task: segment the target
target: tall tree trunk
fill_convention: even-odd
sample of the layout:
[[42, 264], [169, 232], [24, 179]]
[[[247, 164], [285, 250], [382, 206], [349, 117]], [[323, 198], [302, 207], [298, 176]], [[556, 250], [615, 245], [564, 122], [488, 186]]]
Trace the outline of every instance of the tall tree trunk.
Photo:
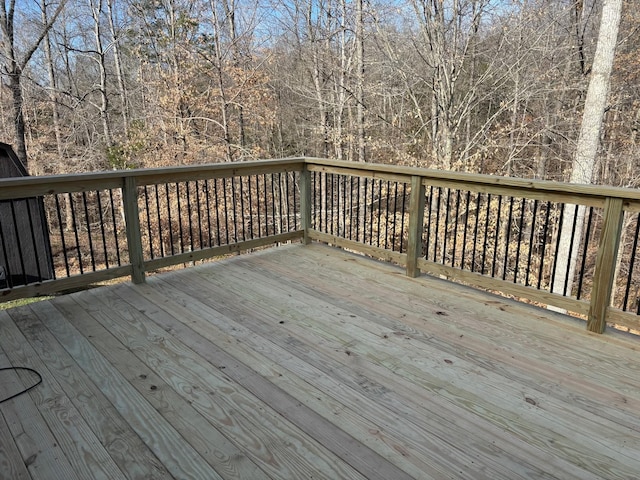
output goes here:
[[121, 101], [121, 112], [123, 123], [123, 132], [126, 138], [128, 136], [129, 114], [127, 92], [124, 80], [124, 75], [122, 67], [122, 59], [119, 42], [120, 38], [116, 28], [114, 14], [115, 16], [114, 7], [115, 0], [107, 0], [106, 3], [107, 7], [108, 21], [110, 31], [113, 42], [114, 65], [118, 91]]
[[15, 136], [14, 147], [17, 156], [26, 168], [28, 167], [25, 133], [25, 124], [23, 112], [23, 101], [21, 81], [22, 75], [28, 63], [46, 36], [64, 7], [66, 0], [61, 0], [49, 21], [44, 23], [38, 32], [35, 39], [22, 45], [22, 54], [18, 57], [15, 46], [14, 18], [16, 1], [11, 1], [7, 9], [6, 1], [0, 2], [0, 29], [1, 33], [0, 48], [2, 54], [4, 66], [4, 73], [7, 77], [7, 85], [11, 93], [12, 101], [14, 132]]
[[[236, 7], [235, 0], [224, 0], [222, 3], [225, 13], [229, 37], [231, 44], [233, 66], [237, 72], [241, 70], [241, 52], [237, 33], [236, 16]], [[239, 89], [236, 99], [236, 106], [238, 114], [238, 138], [240, 146], [243, 151], [246, 144], [245, 123], [243, 103], [242, 93], [242, 89]]]
[[358, 152], [358, 162], [366, 162], [366, 153], [364, 107], [364, 80], [365, 70], [364, 47], [364, 23], [363, 0], [357, 0], [357, 20], [356, 31], [357, 53], [357, 68], [356, 91], [357, 113], [357, 130]]
[[210, 0], [209, 4], [212, 12], [212, 24], [214, 32], [213, 36], [215, 44], [213, 50], [216, 73], [217, 86], [221, 104], [221, 124], [223, 131], [223, 137], [227, 161], [233, 161], [233, 156], [232, 141], [229, 122], [229, 101], [227, 97], [227, 92], [225, 87], [223, 67], [223, 57], [221, 44], [220, 25], [215, 0]]
[[104, 140], [107, 147], [111, 147], [113, 143], [109, 120], [109, 101], [107, 87], [106, 58], [102, 38], [102, 33], [100, 24], [103, 4], [101, 0], [89, 0], [89, 4], [94, 22], [93, 30], [94, 36], [98, 67], [99, 67], [100, 85], [99, 91], [101, 100], [99, 110], [101, 120], [103, 129]]
[[[589, 184], [593, 181], [600, 136], [607, 99], [621, 15], [622, 0], [604, 0], [597, 45], [583, 113], [582, 122], [571, 173], [570, 183]], [[575, 274], [578, 250], [582, 237], [585, 210], [584, 206], [579, 207], [577, 213], [574, 205], [566, 205], [563, 215], [560, 241], [555, 270], [553, 292], [562, 294], [564, 289], [564, 275], [568, 270], [568, 284], [567, 293], [570, 294]]]

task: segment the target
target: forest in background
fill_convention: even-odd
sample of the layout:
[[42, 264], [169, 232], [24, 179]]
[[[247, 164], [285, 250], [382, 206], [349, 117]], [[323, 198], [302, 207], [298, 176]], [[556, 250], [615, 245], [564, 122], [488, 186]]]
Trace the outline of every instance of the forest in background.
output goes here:
[[[14, 145], [13, 107], [17, 87], [21, 95], [29, 172], [37, 175], [123, 168], [150, 167], [305, 155], [554, 180], [569, 179], [599, 27], [601, 2], [593, 0], [368, 0], [55, 0], [24, 0], [3, 8], [0, 140]], [[594, 183], [634, 187], [640, 183], [637, 134], [640, 123], [640, 11], [628, 0], [624, 6]]]

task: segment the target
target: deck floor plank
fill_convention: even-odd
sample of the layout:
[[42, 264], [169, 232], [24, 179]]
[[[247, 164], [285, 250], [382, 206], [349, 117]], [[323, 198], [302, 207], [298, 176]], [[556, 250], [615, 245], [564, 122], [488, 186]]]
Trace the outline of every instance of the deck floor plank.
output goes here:
[[[71, 297], [56, 298], [55, 306], [63, 312], [70, 325], [76, 328], [89, 343], [76, 338], [77, 348], [97, 352], [91, 365], [95, 374], [104, 379], [103, 392], [112, 396], [112, 403], [126, 413], [132, 426], [152, 449], [156, 455], [174, 477], [211, 479], [238, 476], [262, 478], [261, 473], [247, 458], [216, 430], [187, 402], [183, 399], [148, 365], [142, 362]], [[64, 323], [57, 328], [65, 328]]]
[[[348, 311], [361, 315], [368, 315], [372, 322], [362, 323], [364, 327], [372, 326], [376, 323], [425, 342], [434, 344], [445, 353], [466, 355], [466, 359], [478, 363], [480, 367], [488, 366], [499, 370], [501, 364], [520, 368], [527, 376], [522, 381], [531, 385], [540, 392], [579, 404], [581, 408], [601, 414], [600, 403], [609, 406], [612, 420], [626, 426], [633, 426], [640, 434], [640, 420], [637, 415], [628, 416], [629, 406], [640, 408], [640, 388], [628, 388], [628, 381], [635, 381], [637, 366], [633, 361], [623, 364], [627, 374], [621, 376], [624, 383], [620, 382], [617, 376], [610, 376], [611, 368], [619, 368], [621, 363], [608, 365], [616, 355], [606, 357], [603, 374], [596, 374], [593, 368], [589, 368], [589, 381], [585, 381], [584, 377], [575, 375], [576, 368], [585, 369], [584, 357], [575, 365], [568, 364], [567, 359], [572, 353], [572, 348], [560, 363], [551, 352], [545, 351], [544, 344], [546, 338], [533, 345], [534, 336], [530, 334], [524, 338], [525, 344], [532, 349], [532, 354], [524, 358], [520, 352], [523, 345], [516, 338], [505, 339], [500, 337], [502, 332], [486, 325], [487, 317], [481, 317], [473, 323], [485, 328], [479, 332], [468, 326], [462, 329], [451, 324], [460, 316], [469, 319], [472, 315], [454, 315], [441, 311], [431, 316], [404, 308], [396, 302], [405, 292], [397, 291], [386, 299], [383, 290], [368, 282], [368, 292], [361, 291], [359, 295], [351, 295], [341, 302], [352, 307]], [[281, 281], [320, 299], [331, 298], [333, 303], [340, 304], [340, 297], [350, 286], [336, 277], [330, 282], [309, 278], [304, 286], [295, 283], [300, 277], [300, 269], [289, 269], [289, 277]], [[277, 257], [261, 269], [264, 273], [282, 278], [281, 263]], [[569, 382], [580, 395], [573, 395], [569, 398], [560, 396], [567, 391], [558, 387]], [[584, 355], [599, 366], [600, 351], [591, 350]], [[585, 337], [593, 344], [593, 339], [581, 331], [573, 337], [572, 345]], [[507, 303], [501, 308], [510, 310], [510, 316], [519, 306]], [[438, 336], [430, 335], [431, 327], [438, 328]], [[517, 374], [518, 370], [514, 368], [510, 373]], [[260, 268], [253, 263], [252, 269]], [[567, 348], [565, 344], [557, 348]]]
[[[380, 395], [363, 395], [360, 391], [363, 385], [370, 388], [376, 384], [372, 378], [381, 378], [363, 369], [347, 384], [345, 377], [352, 368], [338, 364], [331, 368], [320, 369], [332, 363], [332, 351], [325, 357], [312, 356], [310, 352], [318, 345], [314, 342], [305, 342], [301, 337], [292, 348], [291, 336], [281, 342], [273, 337], [275, 330], [271, 329], [271, 336], [266, 332], [255, 333], [236, 324], [227, 317], [222, 322], [231, 326], [227, 331], [239, 338], [228, 340], [228, 350], [236, 346], [234, 355], [250, 355], [259, 352], [267, 356], [273, 370], [269, 371], [267, 366], [261, 374], [270, 376], [271, 381], [285, 385], [288, 391], [297, 391], [301, 398], [308, 397], [307, 401], [319, 412], [328, 409], [327, 413], [337, 425], [346, 428], [345, 423], [354, 422], [347, 414], [357, 411], [359, 415], [366, 415], [369, 428], [360, 428], [359, 438], [363, 443], [392, 441], [391, 445], [397, 449], [404, 448], [411, 455], [396, 457], [399, 465], [410, 462], [411, 458], [422, 458], [423, 463], [432, 462], [437, 450], [442, 450], [449, 456], [456, 450], [447, 439], [451, 434], [449, 416], [440, 419], [445, 426], [429, 421], [435, 418], [432, 411], [425, 411], [420, 421], [416, 422], [416, 404], [409, 406], [411, 412], [399, 417], [406, 399], [394, 396], [395, 392], [388, 392], [390, 399], [384, 409], [379, 408]], [[475, 450], [466, 445], [467, 454], [472, 450], [484, 455], [500, 454], [494, 442], [482, 442]], [[516, 478], [519, 474], [514, 470], [503, 471], [503, 478]], [[315, 393], [308, 391], [308, 386], [302, 387], [296, 383], [296, 379], [315, 387]], [[252, 364], [268, 365], [261, 354]], [[487, 478], [498, 478], [498, 472], [488, 469]], [[473, 478], [481, 478], [481, 473], [476, 465], [473, 470]], [[527, 470], [522, 461], [517, 466], [518, 473]], [[270, 338], [273, 343], [268, 347], [263, 338]], [[513, 463], [513, 458], [503, 458], [503, 463]], [[530, 466], [529, 473], [543, 473]], [[511, 446], [513, 439], [503, 443], [504, 447]], [[452, 466], [448, 463], [444, 471], [452, 470]], [[165, 288], [164, 294], [171, 296], [171, 291]], [[215, 333], [216, 338], [222, 337], [225, 333]], [[242, 345], [246, 346], [244, 352], [238, 353]], [[334, 379], [340, 369], [340, 380]], [[291, 354], [295, 347], [295, 353], [303, 352], [297, 356]], [[427, 445], [429, 437], [436, 441]], [[331, 399], [325, 391], [336, 396]], [[370, 435], [374, 426], [375, 436]], [[207, 318], [215, 316], [208, 313]], [[175, 283], [175, 289], [181, 284]], [[221, 302], [215, 302], [219, 308]], [[273, 319], [272, 324], [279, 323]], [[512, 453], [517, 453], [514, 447]]]
[[[28, 471], [24, 460], [7, 424], [6, 420], [2, 411], [0, 411], [0, 471], [8, 478], [19, 480], [29, 480], [32, 478]], [[0, 400], [4, 400], [17, 393], [24, 388], [22, 384], [17, 377], [17, 373], [8, 370], [0, 372]], [[9, 368], [11, 365], [6, 355], [0, 346], [0, 368]]]
[[[170, 478], [170, 474], [134, 431], [129, 424], [94, 383], [95, 378], [91, 378], [69, 354], [46, 327], [45, 323], [51, 323], [49, 312], [39, 311], [39, 305], [12, 310], [11, 315], [16, 324], [24, 333], [27, 339], [37, 350], [38, 354], [82, 416], [126, 477], [130, 479], [160, 479]], [[84, 356], [77, 359], [84, 365], [93, 363], [93, 358]]]
[[[185, 395], [196, 409], [212, 423], [226, 431], [236, 444], [242, 444], [247, 451], [251, 448], [256, 456], [262, 455], [261, 467], [275, 471], [288, 478], [363, 478], [342, 463], [338, 461], [312, 438], [286, 421], [276, 412], [234, 382], [221, 370], [216, 368], [191, 349], [148, 319], [145, 314], [116, 299], [111, 295], [99, 294], [82, 305], [88, 310], [101, 301], [105, 303], [95, 317], [148, 365], [153, 365], [156, 372], [181, 395]], [[110, 315], [102, 315], [105, 307], [109, 307]]]
[[[28, 367], [38, 371], [44, 380], [40, 385], [25, 394], [30, 396], [38, 412], [33, 412], [35, 421], [22, 417], [20, 426], [31, 439], [43, 439], [46, 443], [33, 453], [36, 459], [43, 451], [47, 452], [52, 445], [59, 445], [70, 467], [56, 461], [52, 464], [66, 467], [67, 473], [61, 474], [71, 476], [62, 478], [73, 478], [76, 474], [81, 478], [110, 479], [120, 479], [125, 477], [74, 406], [45, 363], [13, 322], [3, 321], [0, 325], [0, 343], [13, 365]], [[22, 397], [14, 398], [16, 410], [23, 412]], [[44, 460], [42, 468], [49, 468], [49, 460]], [[36, 428], [27, 434], [26, 429], [32, 426]], [[32, 456], [24, 462], [30, 463]]]
[[[303, 382], [296, 383], [291, 377], [283, 374], [286, 370], [277, 363], [260, 354], [266, 347], [266, 341], [259, 338], [252, 344], [255, 335], [230, 319], [206, 307], [193, 297], [186, 298], [176, 291], [159, 290], [157, 281], [153, 287], [146, 285], [138, 286], [126, 285], [116, 290], [120, 296], [138, 308], [153, 310], [152, 320], [180, 338], [190, 338], [190, 345], [201, 355], [220, 368], [224, 369], [225, 373], [305, 431], [312, 432], [315, 438], [369, 479], [397, 479], [410, 478], [374, 453], [340, 428], [322, 418], [318, 410], [326, 411], [330, 408], [323, 404], [321, 409], [311, 409], [309, 405], [329, 400], [326, 394]], [[302, 393], [298, 396], [289, 388], [292, 384], [286, 379], [292, 380]], [[185, 299], [188, 303], [188, 308], [181, 306]], [[285, 353], [277, 360], [282, 361], [287, 352], [278, 352]], [[176, 296], [180, 301], [172, 300]]]
[[[503, 392], [490, 392], [495, 387], [490, 383], [489, 393], [483, 390], [475, 395], [469, 395], [470, 388], [455, 388], [450, 384], [446, 387], [451, 396], [451, 400], [457, 402], [459, 406], [469, 405], [472, 410], [482, 410], [486, 414], [490, 412], [499, 424], [506, 428], [518, 431], [529, 441], [556, 450], [565, 450], [568, 456], [574, 450], [573, 440], [568, 434], [563, 436], [555, 432], [557, 428], [553, 419], [545, 419], [545, 428], [537, 428], [532, 431], [531, 424], [520, 417], [523, 416], [535, 417], [536, 413], [520, 394], [513, 404], [506, 404]], [[335, 356], [348, 350], [351, 354], [349, 358], [363, 358], [372, 352], [378, 357], [373, 359], [373, 363], [392, 362], [390, 368], [397, 374], [406, 376], [425, 388], [430, 388], [434, 391], [440, 390], [446, 382], [445, 378], [430, 377], [425, 381], [423, 372], [429, 368], [415, 369], [409, 369], [410, 361], [402, 362], [402, 369], [394, 369], [397, 353], [393, 357], [383, 356], [376, 352], [384, 351], [386, 347], [378, 341], [377, 337], [366, 338], [364, 342], [339, 332], [334, 342], [329, 344], [326, 357], [316, 360], [318, 365], [329, 364], [331, 353]], [[291, 330], [299, 329], [298, 339], [308, 336], [314, 328], [311, 322], [304, 323], [302, 319], [320, 315], [315, 311], [308, 315], [304, 313], [307, 309], [299, 305], [295, 307], [285, 305], [279, 308], [287, 312], [296, 312], [295, 318], [281, 317], [279, 311], [274, 311], [270, 322], [258, 322], [254, 325], [262, 336], [268, 336], [271, 330], [267, 325], [277, 324], [279, 318], [287, 318], [282, 327]], [[262, 310], [268, 309], [272, 304], [264, 297], [258, 297], [255, 288], [243, 298], [236, 285], [225, 293], [232, 295], [227, 302], [231, 309], [230, 316], [238, 305], [246, 304], [244, 315], [249, 319], [259, 304]], [[339, 330], [328, 316], [318, 321], [320, 328], [316, 327], [316, 332], [324, 330], [326, 334], [333, 334]], [[611, 461], [607, 456], [591, 460], [595, 469], [601, 469], [600, 475], [607, 474]], [[313, 344], [316, 350], [329, 341], [326, 337], [321, 334], [305, 344]], [[282, 344], [285, 348], [300, 350], [299, 343], [284, 340]], [[247, 278], [247, 285], [257, 285], [262, 282], [254, 278]], [[578, 473], [579, 467], [573, 467], [576, 478], [587, 478], [585, 473]], [[484, 395], [497, 399], [497, 407], [493, 402], [483, 400]], [[215, 303], [219, 306], [223, 301], [219, 294]], [[233, 281], [227, 274], [223, 280], [228, 283]], [[277, 305], [286, 303], [286, 298], [281, 298]], [[358, 345], [363, 346], [364, 352], [358, 352]], [[403, 348], [392, 348], [394, 352], [403, 351]], [[616, 457], [617, 453], [611, 446], [611, 454]], [[469, 442], [465, 442], [465, 448], [471, 448]], [[450, 368], [447, 379], [452, 380]], [[460, 438], [465, 435], [465, 431], [460, 431]], [[590, 442], [590, 436], [586, 434], [585, 439]], [[377, 344], [375, 349], [370, 347], [372, 343]], [[509, 479], [513, 474], [504, 476]], [[480, 445], [485, 439], [479, 439]], [[464, 412], [458, 410], [458, 415]], [[352, 322], [345, 322], [346, 326]], [[363, 353], [362, 357], [356, 353]], [[215, 287], [220, 287], [216, 282]], [[454, 437], [453, 432], [448, 432]], [[594, 478], [600, 478], [597, 474]]]
[[[609, 332], [600, 336], [586, 332], [582, 323], [557, 314], [429, 277], [407, 278], [401, 268], [318, 244], [293, 244], [148, 277], [146, 285], [121, 284], [63, 296], [0, 313], [0, 366], [23, 364], [43, 372], [45, 384], [14, 400], [0, 404], [0, 478], [8, 470], [13, 478], [90, 478], [100, 478], [287, 479], [296, 478], [396, 480], [453, 478], [496, 479], [635, 479], [640, 477], [640, 342], [632, 336]], [[10, 372], [0, 393], [28, 383], [27, 376]]]

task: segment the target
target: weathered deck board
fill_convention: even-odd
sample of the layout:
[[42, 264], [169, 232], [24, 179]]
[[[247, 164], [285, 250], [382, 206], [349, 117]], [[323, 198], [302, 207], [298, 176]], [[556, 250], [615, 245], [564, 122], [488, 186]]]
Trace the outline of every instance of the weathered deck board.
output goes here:
[[[0, 468], [15, 478], [87, 478], [173, 478], [322, 478], [397, 479], [638, 478], [640, 474], [640, 342], [628, 336], [611, 333], [596, 337], [561, 316], [430, 278], [409, 279], [397, 268], [316, 244], [287, 246], [151, 277], [142, 285], [124, 284], [78, 293], [0, 313], [0, 366], [29, 366], [43, 373], [44, 385], [16, 399], [0, 404]], [[10, 371], [0, 388], [0, 395], [29, 380]]]

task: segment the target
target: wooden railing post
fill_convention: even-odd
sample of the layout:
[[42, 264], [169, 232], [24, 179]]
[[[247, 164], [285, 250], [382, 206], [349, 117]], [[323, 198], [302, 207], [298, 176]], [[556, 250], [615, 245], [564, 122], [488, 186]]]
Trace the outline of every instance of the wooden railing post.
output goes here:
[[422, 182], [422, 177], [418, 176], [412, 176], [411, 183], [411, 191], [409, 213], [409, 224], [406, 271], [407, 276], [415, 278], [421, 274], [417, 264], [418, 258], [422, 252], [422, 243], [423, 223], [425, 204], [425, 188]]
[[143, 283], [145, 279], [144, 262], [142, 249], [141, 232], [137, 195], [137, 183], [135, 177], [125, 177], [123, 185], [123, 196], [124, 210], [129, 257], [131, 268], [131, 276], [132, 282], [136, 284]]
[[589, 331], [602, 334], [606, 325], [607, 310], [610, 305], [616, 266], [616, 261], [621, 235], [624, 215], [622, 198], [610, 198], [605, 199], [604, 214], [604, 221], [596, 260], [587, 325]]
[[311, 176], [306, 164], [304, 164], [300, 176], [300, 188], [301, 220], [301, 227], [304, 233], [303, 244], [310, 244], [311, 240], [309, 236], [309, 231], [311, 227], [311, 204], [312, 200], [311, 183]]

